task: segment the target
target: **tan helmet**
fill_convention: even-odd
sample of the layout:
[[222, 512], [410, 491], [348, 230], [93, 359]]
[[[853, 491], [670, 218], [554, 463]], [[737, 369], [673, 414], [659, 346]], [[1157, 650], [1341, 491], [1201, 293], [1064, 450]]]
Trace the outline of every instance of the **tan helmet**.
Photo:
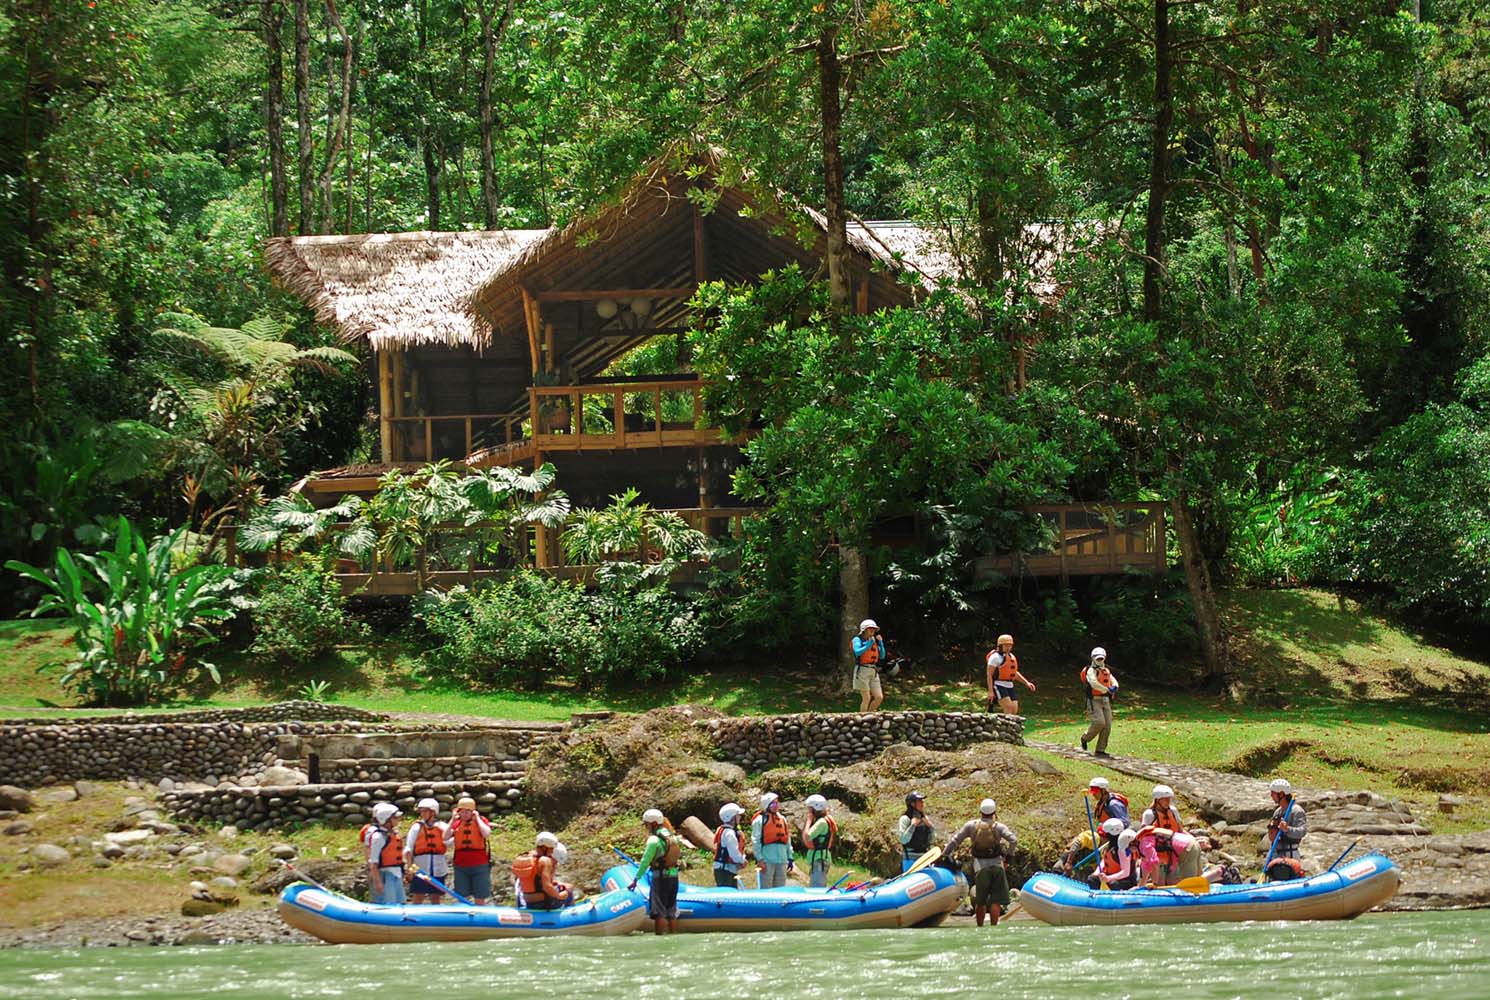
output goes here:
[[1001, 645], [1005, 643], [1013, 644], [1014, 640], [1013, 635], [1005, 633], [998, 636], [996, 641], [996, 645]]

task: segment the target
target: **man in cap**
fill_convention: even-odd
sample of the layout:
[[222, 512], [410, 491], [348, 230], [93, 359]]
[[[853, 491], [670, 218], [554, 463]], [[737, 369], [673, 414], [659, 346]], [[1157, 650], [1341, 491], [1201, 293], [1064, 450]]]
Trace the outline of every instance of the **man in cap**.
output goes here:
[[737, 820], [744, 810], [738, 803], [728, 802], [719, 809], [720, 826], [714, 831], [714, 860], [713, 871], [716, 887], [740, 888], [739, 875], [746, 861]]
[[985, 916], [990, 916], [992, 926], [999, 922], [1003, 908], [1010, 904], [1010, 896], [1005, 861], [1006, 853], [1018, 844], [1017, 837], [1011, 829], [996, 819], [996, 801], [987, 797], [980, 804], [978, 818], [968, 821], [950, 838], [943, 851], [944, 857], [951, 857], [964, 840], [969, 843], [973, 861], [974, 913], [977, 926], [983, 926]]
[[860, 713], [875, 711], [881, 706], [884, 696], [880, 676], [879, 665], [887, 660], [886, 648], [877, 623], [872, 619], [864, 619], [859, 626], [859, 633], [851, 640], [855, 661], [853, 679], [853, 689], [861, 694]]
[[780, 812], [780, 798], [775, 792], [765, 792], [760, 799], [760, 811], [752, 818], [751, 831], [752, 850], [756, 859], [758, 872], [757, 888], [778, 888], [786, 885], [788, 872], [793, 862], [790, 829]]
[[1096, 739], [1095, 755], [1099, 757], [1110, 756], [1106, 751], [1113, 723], [1112, 700], [1119, 687], [1118, 681], [1108, 668], [1105, 648], [1097, 647], [1091, 651], [1089, 664], [1080, 671], [1082, 687], [1085, 693], [1087, 715], [1090, 723], [1080, 740], [1081, 749], [1086, 750], [1091, 740]]
[[1005, 714], [1019, 715], [1019, 705], [1014, 686], [1016, 681], [1023, 684], [1032, 694], [1037, 688], [1020, 672], [1017, 658], [1013, 652], [1014, 638], [1009, 634], [1002, 634], [997, 637], [995, 648], [985, 656], [987, 687], [987, 707], [991, 712], [995, 701]]
[[[642, 821], [648, 832], [648, 840], [637, 867], [638, 877], [644, 869], [650, 872], [649, 916], [653, 919], [655, 934], [675, 933], [678, 915], [679, 861], [681, 854], [681, 838], [668, 829], [663, 814], [653, 807], [643, 812]], [[637, 879], [633, 879], [628, 888], [634, 891]]]
[[491, 828], [490, 824], [477, 810], [475, 800], [467, 795], [457, 801], [455, 812], [447, 832], [448, 839], [453, 845], [454, 890], [479, 905], [485, 905], [492, 894], [491, 881], [491, 859], [488, 844]]
[[425, 876], [445, 883], [448, 873], [447, 848], [448, 825], [438, 820], [439, 803], [435, 799], [427, 797], [417, 803], [418, 818], [407, 831], [404, 850], [404, 861], [411, 873], [410, 892], [413, 904], [434, 904], [440, 902], [445, 891]]
[[397, 831], [397, 820], [402, 812], [391, 802], [379, 802], [372, 807], [372, 823], [363, 830], [369, 880], [369, 898], [371, 902], [387, 905], [401, 905], [406, 902], [404, 882], [403, 843]]

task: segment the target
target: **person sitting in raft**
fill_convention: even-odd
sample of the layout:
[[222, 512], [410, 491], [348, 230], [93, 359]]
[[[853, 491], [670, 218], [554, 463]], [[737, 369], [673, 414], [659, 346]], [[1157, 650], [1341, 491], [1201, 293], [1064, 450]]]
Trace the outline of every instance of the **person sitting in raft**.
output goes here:
[[[638, 875], [643, 869], [651, 872], [648, 914], [653, 921], [655, 934], [675, 933], [678, 915], [679, 861], [681, 854], [681, 838], [668, 829], [665, 818], [659, 810], [653, 808], [643, 812], [642, 821], [648, 832], [648, 839], [637, 869]], [[637, 883], [634, 878], [627, 889], [634, 891]]]
[[985, 915], [990, 916], [992, 926], [999, 922], [1003, 908], [1009, 906], [1010, 898], [1005, 859], [1007, 852], [1018, 844], [1017, 837], [1009, 827], [996, 820], [996, 801], [987, 797], [980, 803], [978, 819], [970, 820], [955, 832], [943, 849], [943, 857], [951, 857], [965, 840], [969, 843], [973, 861], [974, 913], [977, 926], [983, 926]]
[[827, 799], [819, 794], [813, 794], [806, 799], [805, 803], [809, 812], [809, 816], [802, 833], [802, 841], [807, 854], [809, 869], [809, 888], [826, 888], [828, 872], [832, 862], [831, 850], [836, 845], [837, 829], [836, 821], [829, 815]]
[[714, 859], [713, 872], [716, 886], [734, 888], [740, 887], [739, 874], [746, 862], [738, 826], [738, 819], [744, 809], [736, 803], [730, 801], [719, 809], [720, 826], [714, 831]]
[[554, 855], [560, 841], [553, 833], [545, 831], [536, 836], [534, 849], [513, 859], [512, 870], [515, 887], [520, 894], [518, 904], [522, 908], [537, 910], [559, 909], [573, 902], [573, 892], [570, 886], [555, 879], [557, 861]]
[[1017, 659], [1013, 651], [1014, 640], [1011, 634], [1000, 634], [997, 639], [995, 648], [988, 653], [985, 658], [988, 693], [987, 711], [992, 711], [995, 700], [1004, 714], [1019, 715], [1019, 705], [1014, 686], [1015, 681], [1022, 682], [1032, 694], [1036, 690], [1035, 685], [1020, 672]]
[[925, 797], [921, 792], [914, 791], [905, 797], [905, 812], [899, 820], [897, 832], [902, 848], [902, 871], [908, 871], [912, 867], [920, 856], [930, 848], [935, 832], [932, 822], [924, 812]]
[[1119, 819], [1108, 819], [1101, 827], [1102, 841], [1099, 851], [1097, 869], [1087, 879], [1090, 889], [1103, 889], [1122, 890], [1134, 888], [1138, 881], [1138, 873], [1132, 846], [1138, 835], [1137, 831], [1127, 829]]
[[760, 798], [760, 811], [752, 818], [751, 831], [752, 850], [757, 862], [757, 888], [778, 888], [786, 885], [787, 875], [794, 862], [790, 829], [781, 814], [779, 796], [773, 792], [766, 792]]
[[469, 898], [477, 905], [486, 905], [492, 894], [491, 883], [491, 857], [488, 845], [491, 828], [490, 823], [477, 811], [475, 800], [467, 795], [459, 799], [447, 832], [447, 838], [454, 848], [452, 863], [454, 874], [453, 891]]
[[1307, 820], [1304, 809], [1295, 802], [1290, 782], [1279, 777], [1270, 783], [1270, 796], [1276, 807], [1266, 830], [1272, 858], [1263, 874], [1268, 881], [1280, 881], [1302, 878], [1305, 874], [1300, 855], [1300, 844], [1307, 831]]
[[1200, 876], [1201, 854], [1199, 842], [1186, 832], [1173, 805], [1174, 791], [1168, 785], [1155, 785], [1152, 794], [1152, 805], [1142, 815], [1140, 836], [1152, 832], [1158, 864], [1153, 881], [1156, 886], [1176, 885], [1181, 879]]
[[1104, 777], [1098, 776], [1090, 779], [1088, 791], [1093, 800], [1092, 809], [1095, 823], [1099, 826], [1111, 818], [1121, 819], [1125, 826], [1130, 825], [1129, 804], [1128, 800], [1123, 794], [1110, 791], [1110, 781]]
[[861, 694], [860, 714], [875, 711], [882, 705], [884, 697], [879, 668], [887, 658], [886, 648], [877, 623], [872, 619], [864, 619], [859, 626], [859, 633], [852, 639], [852, 649], [855, 661], [853, 676], [853, 689]]
[[1067, 844], [1065, 851], [1056, 863], [1056, 870], [1067, 877], [1074, 877], [1076, 870], [1094, 862], [1096, 849], [1096, 844], [1090, 831], [1084, 830]]
[[371, 902], [386, 905], [401, 905], [406, 902], [403, 863], [404, 859], [403, 842], [396, 829], [398, 817], [403, 814], [392, 802], [380, 802], [372, 807], [372, 824], [362, 829], [369, 877], [369, 898]]
[[418, 817], [408, 830], [405, 839], [404, 858], [412, 877], [409, 886], [412, 904], [423, 905], [439, 903], [445, 894], [443, 889], [431, 882], [426, 876], [445, 882], [448, 872], [447, 847], [448, 825], [438, 820], [439, 803], [433, 798], [423, 798], [417, 804]]

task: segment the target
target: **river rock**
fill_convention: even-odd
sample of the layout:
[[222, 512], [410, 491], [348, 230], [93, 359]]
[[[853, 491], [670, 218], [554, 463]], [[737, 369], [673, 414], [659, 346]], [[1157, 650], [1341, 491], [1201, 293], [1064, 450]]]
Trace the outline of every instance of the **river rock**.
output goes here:
[[310, 780], [304, 772], [295, 769], [278, 765], [274, 765], [264, 769], [260, 776], [260, 784], [267, 786], [298, 786], [307, 784]]
[[270, 855], [276, 859], [287, 860], [292, 860], [297, 856], [298, 852], [294, 846], [286, 843], [277, 843], [270, 846], [268, 850]]
[[696, 848], [703, 849], [713, 849], [713, 833], [711, 829], [696, 817], [690, 815], [679, 824], [678, 829], [685, 839]]
[[98, 854], [91, 857], [91, 863], [94, 868], [105, 869], [112, 867], [112, 862], [108, 857]]
[[71, 859], [71, 854], [64, 848], [51, 844], [40, 844], [31, 849], [30, 856], [38, 863], [44, 867], [54, 867], [65, 863]]
[[213, 889], [230, 892], [239, 889], [239, 884], [237, 880], [229, 876], [224, 875], [213, 878], [209, 884]]
[[120, 846], [125, 846], [142, 843], [155, 836], [154, 831], [147, 829], [135, 829], [108, 833], [103, 836], [106, 841]]
[[229, 908], [237, 905], [237, 899], [207, 899], [189, 898], [182, 903], [181, 912], [184, 916], [193, 917], [202, 917], [220, 913]]
[[212, 868], [217, 871], [230, 876], [237, 876], [243, 874], [251, 865], [251, 859], [238, 854], [226, 854], [213, 861]]
[[30, 792], [13, 785], [0, 785], [0, 808], [12, 810], [19, 812], [29, 812], [33, 807], [34, 799]]
[[4, 827], [0, 832], [8, 836], [17, 836], [30, 833], [33, 829], [33, 825], [31, 821], [27, 820], [15, 820]]
[[45, 789], [36, 793], [34, 797], [35, 801], [44, 804], [62, 804], [78, 800], [79, 795], [71, 785], [55, 788]]
[[239, 828], [234, 825], [230, 824], [222, 827], [218, 832], [218, 838], [225, 840], [231, 840], [236, 839], [239, 835]]
[[84, 780], [80, 780], [73, 783], [73, 787], [80, 797], [85, 797], [98, 794], [101, 789], [96, 783]]

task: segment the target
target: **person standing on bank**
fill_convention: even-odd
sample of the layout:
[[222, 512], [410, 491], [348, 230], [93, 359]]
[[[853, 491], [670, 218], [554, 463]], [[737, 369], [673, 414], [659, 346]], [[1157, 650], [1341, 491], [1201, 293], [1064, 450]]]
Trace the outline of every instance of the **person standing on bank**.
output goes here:
[[974, 867], [974, 913], [977, 926], [983, 926], [985, 915], [991, 917], [991, 925], [999, 923], [1003, 908], [1010, 904], [1010, 896], [1005, 861], [1006, 852], [1019, 844], [1012, 829], [995, 819], [996, 801], [988, 797], [981, 802], [979, 818], [967, 822], [948, 841], [943, 851], [943, 857], [950, 857], [962, 842], [969, 841]]
[[935, 832], [932, 822], [924, 813], [925, 796], [919, 792], [912, 792], [905, 797], [905, 812], [898, 822], [898, 835], [903, 851], [902, 871], [908, 871], [915, 863], [919, 857], [929, 849]]
[[397, 819], [402, 813], [392, 802], [380, 802], [372, 807], [372, 824], [363, 830], [369, 880], [369, 898], [371, 902], [386, 905], [401, 905], [406, 902], [403, 860], [403, 842], [397, 831]]
[[781, 814], [779, 796], [773, 792], [766, 792], [760, 797], [761, 810], [752, 818], [751, 831], [752, 850], [757, 863], [757, 888], [778, 888], [786, 885], [788, 871], [793, 861], [790, 829]]
[[1019, 715], [1019, 706], [1014, 687], [1016, 681], [1025, 685], [1032, 694], [1037, 688], [1019, 670], [1018, 661], [1013, 652], [1014, 638], [1009, 634], [1002, 634], [997, 639], [995, 648], [986, 655], [988, 695], [987, 708], [991, 712], [996, 701], [1004, 714]]
[[486, 905], [492, 894], [491, 881], [491, 857], [487, 841], [491, 832], [490, 823], [477, 810], [475, 799], [464, 795], [458, 801], [448, 830], [449, 838], [454, 848], [452, 862], [454, 877], [453, 887], [456, 892], [468, 897], [477, 905]]
[[1106, 751], [1113, 723], [1112, 700], [1119, 688], [1118, 682], [1107, 666], [1105, 648], [1097, 647], [1091, 651], [1089, 664], [1080, 671], [1082, 685], [1085, 693], [1087, 714], [1090, 724], [1080, 740], [1081, 749], [1085, 751], [1092, 740], [1096, 739], [1095, 756], [1102, 757], [1110, 756]]
[[837, 831], [836, 821], [828, 814], [828, 803], [824, 796], [814, 793], [804, 801], [810, 813], [802, 837], [808, 860], [810, 888], [826, 888], [828, 872], [832, 862], [831, 850], [836, 845]]
[[746, 863], [738, 825], [738, 818], [744, 811], [741, 806], [730, 801], [719, 809], [720, 826], [714, 832], [714, 846], [715, 850], [713, 871], [716, 887], [740, 888], [739, 873]]
[[412, 874], [409, 888], [412, 904], [438, 904], [444, 896], [444, 890], [428, 879], [433, 878], [444, 884], [448, 874], [447, 845], [448, 825], [438, 820], [439, 803], [434, 798], [423, 798], [417, 804], [418, 818], [408, 830], [404, 850], [404, 860]]
[[872, 619], [864, 619], [859, 626], [859, 634], [852, 639], [852, 646], [854, 658], [853, 689], [861, 695], [860, 714], [878, 710], [884, 699], [879, 667], [887, 658], [886, 648], [877, 623]]

